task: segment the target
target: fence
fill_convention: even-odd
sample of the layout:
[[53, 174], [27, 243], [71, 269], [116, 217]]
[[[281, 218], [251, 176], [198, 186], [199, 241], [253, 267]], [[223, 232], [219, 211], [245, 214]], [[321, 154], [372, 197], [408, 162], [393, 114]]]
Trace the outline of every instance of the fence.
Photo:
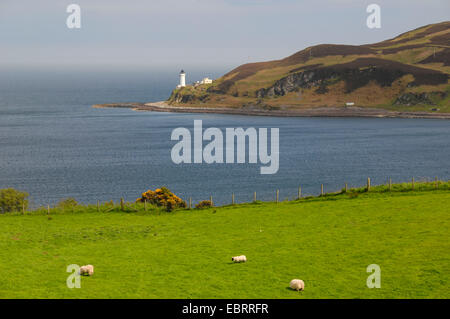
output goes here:
[[[393, 187], [392, 178], [388, 178], [386, 185], [380, 185], [374, 186], [371, 182], [371, 178], [369, 177], [366, 184], [363, 188], [366, 192], [370, 192], [372, 190], [376, 187], [382, 186], [386, 186], [388, 191], [393, 191]], [[319, 197], [328, 195], [329, 194], [335, 194], [346, 193], [352, 190], [361, 190], [361, 188], [353, 188], [349, 190], [348, 183], [344, 183], [342, 190], [337, 192], [330, 193], [326, 193], [325, 190], [324, 184], [320, 184], [320, 193]], [[416, 182], [414, 177], [412, 177], [411, 182], [405, 183], [412, 186], [408, 190], [407, 186], [403, 187], [401, 191], [405, 191], [410, 190], [412, 191], [416, 190]], [[442, 181], [439, 181], [436, 176], [434, 182], [423, 182], [418, 184], [425, 184], [434, 186], [434, 189], [439, 189], [439, 183], [446, 183]], [[279, 204], [279, 190], [277, 189], [274, 193], [274, 201]], [[302, 186], [298, 186], [297, 200], [302, 198]], [[235, 205], [235, 195], [233, 192], [231, 195], [231, 205]], [[253, 194], [253, 202], [257, 202], [257, 193], [256, 190]], [[192, 199], [190, 196], [189, 201], [189, 208], [192, 208]], [[214, 197], [210, 196], [210, 201], [213, 207], [213, 198]], [[399, 184], [401, 185], [406, 184], [404, 183]], [[307, 196], [310, 197], [315, 197], [313, 196]]]
[[[408, 183], [393, 184], [392, 178], [388, 178], [387, 183], [379, 185], [372, 185], [371, 178], [367, 178], [367, 182], [365, 186], [356, 188], [349, 188], [348, 183], [344, 183], [343, 187], [340, 191], [328, 193], [326, 192], [324, 184], [320, 184], [318, 187], [320, 190], [319, 196], [307, 195], [302, 194], [302, 187], [299, 185], [295, 200], [298, 200], [304, 198], [319, 197], [352, 192], [362, 192], [381, 191], [385, 192], [400, 191], [411, 191], [418, 190], [425, 185], [427, 190], [439, 190], [440, 184], [445, 185], [445, 189], [450, 189], [450, 186], [445, 181], [441, 181], [436, 177], [433, 181], [417, 182], [413, 176]], [[118, 206], [112, 201], [104, 203], [111, 207], [102, 212], [108, 212], [116, 209], [119, 207], [121, 211], [141, 211], [143, 206], [144, 211], [148, 211], [150, 206], [145, 200], [140, 208], [137, 203], [132, 204], [125, 202], [124, 198], [121, 198]], [[278, 203], [280, 202], [280, 192], [278, 188], [274, 192], [274, 197], [268, 201]], [[224, 206], [237, 204], [236, 203], [234, 191], [231, 195], [229, 204], [222, 205]], [[190, 196], [186, 204], [187, 208], [192, 209], [194, 202]], [[51, 210], [50, 203], [45, 208], [41, 206], [39, 209], [45, 209], [48, 216], [50, 216]], [[27, 211], [25, 203], [23, 201], [20, 213], [25, 214]], [[253, 191], [253, 202], [257, 202], [258, 200], [257, 192]], [[99, 213], [101, 210], [100, 201], [97, 200], [96, 209]], [[212, 194], [209, 199], [211, 206], [214, 206], [214, 200]], [[396, 184], [398, 189], [393, 189]], [[243, 202], [240, 204], [244, 204], [247, 202]]]

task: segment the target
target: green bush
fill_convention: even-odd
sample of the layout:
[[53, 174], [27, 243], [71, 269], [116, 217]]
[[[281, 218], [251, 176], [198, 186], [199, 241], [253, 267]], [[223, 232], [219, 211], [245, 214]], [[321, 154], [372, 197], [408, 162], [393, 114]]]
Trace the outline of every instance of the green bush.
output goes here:
[[353, 198], [357, 198], [359, 194], [360, 193], [352, 191], [347, 193], [348, 197], [352, 199]]
[[211, 201], [207, 200], [204, 200], [200, 202], [196, 205], [195, 206], [196, 209], [201, 209], [208, 208], [212, 207], [212, 205]]
[[26, 210], [28, 206], [28, 202], [27, 198], [29, 195], [28, 193], [19, 191], [12, 188], [8, 188], [6, 189], [0, 189], [0, 213], [5, 213], [9, 212], [20, 211], [23, 209], [24, 204]]
[[57, 205], [58, 208], [67, 209], [73, 208], [78, 205], [78, 203], [75, 199], [70, 197], [71, 198], [61, 199]]

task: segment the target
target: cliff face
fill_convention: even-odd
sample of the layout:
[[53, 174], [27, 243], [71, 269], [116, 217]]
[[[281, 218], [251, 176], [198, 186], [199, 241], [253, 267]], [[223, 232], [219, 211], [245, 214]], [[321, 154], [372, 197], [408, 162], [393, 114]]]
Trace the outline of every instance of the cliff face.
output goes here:
[[433, 85], [446, 84], [448, 80], [448, 75], [438, 71], [419, 68], [381, 59], [369, 58], [362, 58], [349, 63], [341, 64], [328, 67], [317, 67], [311, 70], [293, 73], [281, 79], [276, 81], [274, 85], [256, 91], [256, 97], [261, 98], [279, 96], [283, 96], [290, 92], [298, 91], [298, 89], [317, 88], [315, 92], [319, 94], [324, 94], [329, 91], [327, 87], [339, 81], [345, 82], [345, 93], [350, 93], [369, 84], [372, 81], [381, 87], [391, 87], [393, 82], [408, 74], [414, 75], [414, 80], [408, 83], [409, 87], [423, 85]]
[[286, 108], [308, 108], [316, 106], [342, 106], [351, 101], [360, 106], [395, 108], [413, 106], [428, 110], [430, 106], [440, 106], [439, 111], [450, 112], [450, 87], [449, 83], [450, 67], [450, 21], [437, 24], [430, 25], [405, 33], [395, 38], [374, 44], [361, 46], [339, 45], [318, 45], [298, 52], [282, 60], [245, 64], [229, 72], [209, 86], [189, 87], [175, 90], [168, 102], [173, 105], [188, 104], [205, 107], [211, 106], [244, 107], [249, 105], [265, 107]]
[[178, 91], [173, 94], [173, 96], [171, 96], [171, 100], [175, 103], [187, 103], [192, 102], [196, 100], [195, 95], [189, 94], [183, 94], [183, 92]]
[[267, 88], [262, 88], [256, 91], [256, 97], [259, 98], [272, 97], [279, 96], [283, 96], [290, 92], [294, 92], [299, 90], [301, 88], [317, 88], [316, 92], [325, 93], [326, 91], [326, 85], [327, 81], [331, 81], [337, 78], [337, 74], [332, 73], [321, 70], [314, 70], [310, 71], [307, 71], [296, 73], [291, 74], [281, 79], [276, 81], [275, 84]]

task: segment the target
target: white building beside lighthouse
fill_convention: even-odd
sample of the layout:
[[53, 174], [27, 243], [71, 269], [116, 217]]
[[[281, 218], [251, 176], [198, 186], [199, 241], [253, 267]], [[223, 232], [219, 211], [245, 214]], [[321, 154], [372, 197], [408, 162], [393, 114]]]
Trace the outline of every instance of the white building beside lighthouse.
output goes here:
[[182, 71], [181, 69], [180, 76], [180, 83], [177, 87], [179, 88], [187, 86], [186, 85], [186, 74], [183, 69]]

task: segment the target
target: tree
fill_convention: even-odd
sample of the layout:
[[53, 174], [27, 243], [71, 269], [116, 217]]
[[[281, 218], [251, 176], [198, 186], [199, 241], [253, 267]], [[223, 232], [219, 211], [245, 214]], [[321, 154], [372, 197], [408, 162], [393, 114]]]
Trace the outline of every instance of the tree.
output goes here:
[[4, 213], [16, 211], [20, 211], [24, 208], [26, 209], [28, 206], [28, 201], [27, 199], [29, 195], [28, 193], [19, 191], [12, 188], [8, 188], [6, 189], [0, 189], [0, 212]]

